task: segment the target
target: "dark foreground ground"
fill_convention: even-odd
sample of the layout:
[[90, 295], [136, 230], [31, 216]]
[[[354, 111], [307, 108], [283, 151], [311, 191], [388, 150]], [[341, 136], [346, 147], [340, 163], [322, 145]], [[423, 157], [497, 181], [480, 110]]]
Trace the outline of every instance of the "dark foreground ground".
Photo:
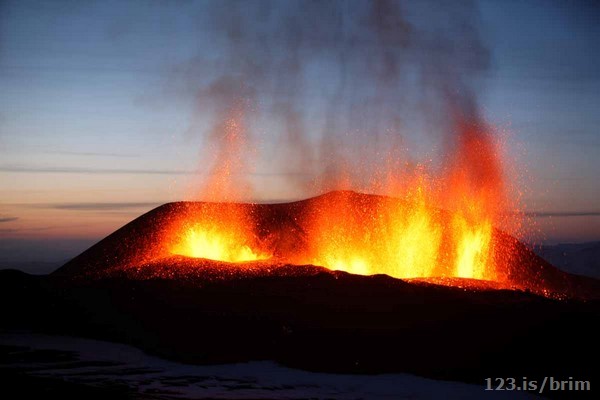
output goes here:
[[[25, 329], [29, 331], [101, 339], [133, 345], [151, 354], [168, 359], [197, 364], [232, 363], [253, 360], [272, 360], [283, 365], [306, 370], [354, 374], [409, 373], [431, 378], [482, 384], [487, 377], [524, 377], [541, 380], [546, 376], [566, 379], [570, 377], [597, 383], [598, 347], [600, 307], [598, 301], [554, 300], [519, 291], [501, 290], [477, 290], [405, 282], [385, 276], [368, 277], [315, 270], [306, 275], [276, 274], [238, 279], [206, 281], [201, 285], [169, 280], [145, 280], [109, 279], [77, 284], [11, 271], [0, 271], [0, 298], [1, 328], [6, 330]], [[63, 383], [50, 380], [29, 385], [30, 376], [20, 375], [7, 379], [10, 384], [40, 390], [63, 390]], [[101, 388], [98, 395], [114, 393], [127, 397], [124, 387]], [[89, 388], [76, 385], [68, 388], [77, 397]], [[574, 393], [548, 393], [553, 397], [574, 398]]]
[[131, 392], [129, 388], [118, 385], [110, 386], [94, 386], [70, 382], [57, 378], [49, 378], [33, 376], [28, 374], [9, 370], [4, 373], [2, 379], [2, 389], [4, 393], [14, 393], [16, 398], [48, 399], [52, 398], [68, 400], [74, 400], [85, 399], [94, 400], [117, 399], [151, 399], [150, 395], [147, 395]]
[[503, 399], [517, 400], [539, 398], [531, 392], [519, 392], [485, 391], [485, 385], [436, 380], [403, 373], [369, 375], [365, 374], [337, 374], [313, 372], [284, 367], [271, 361], [256, 361], [236, 364], [194, 365], [173, 362], [148, 355], [133, 347], [120, 344], [71, 337], [21, 333], [0, 333], [0, 343], [6, 343], [0, 349], [4, 355], [0, 363], [0, 372], [11, 371], [5, 388], [13, 388], [20, 398], [38, 397], [44, 393], [55, 394], [57, 398], [85, 396], [95, 398], [132, 398], [168, 400], [177, 399], [285, 399], [290, 400], [319, 399], [354, 400], [358, 399], [381, 400], [436, 400], [442, 398], [458, 398], [464, 400], [479, 400], [484, 394], [486, 399], [496, 400]]

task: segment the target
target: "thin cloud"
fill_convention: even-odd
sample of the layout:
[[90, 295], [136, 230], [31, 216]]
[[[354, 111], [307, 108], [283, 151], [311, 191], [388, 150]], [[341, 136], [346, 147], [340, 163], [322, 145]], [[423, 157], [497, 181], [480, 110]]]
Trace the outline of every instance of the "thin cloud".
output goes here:
[[0, 229], [0, 233], [12, 233], [27, 232], [31, 232], [46, 231], [58, 228], [60, 228], [56, 226], [47, 226], [43, 227], [32, 227], [8, 228], [4, 228]]
[[66, 155], [79, 156], [86, 156], [105, 157], [128, 158], [136, 158], [141, 156], [138, 154], [125, 154], [121, 153], [101, 152], [88, 152], [66, 151], [46, 151], [43, 153], [48, 154]]
[[[75, 167], [43, 167], [17, 166], [5, 165], [0, 167], [0, 172], [27, 173], [62, 173], [85, 174], [138, 174], [161, 175], [182, 175], [205, 174], [201, 172], [191, 170], [147, 169], [111, 169], [97, 168]], [[242, 175], [263, 176], [279, 176], [283, 177], [290, 176], [308, 176], [309, 174], [298, 172], [241, 172]]]
[[163, 203], [155, 202], [115, 202], [113, 203], [74, 203], [52, 204], [42, 205], [42, 207], [60, 210], [85, 211], [118, 211], [126, 209], [151, 208], [156, 207]]
[[3, 223], [15, 221], [19, 219], [18, 217], [0, 217], [0, 223]]
[[74, 167], [38, 167], [16, 166], [0, 166], [0, 171], [3, 172], [28, 173], [61, 173], [94, 174], [154, 174], [152, 175], [192, 174], [194, 171], [182, 170], [152, 169], [108, 169], [96, 168]]
[[[70, 228], [89, 227], [89, 224], [86, 223], [84, 224], [56, 225], [45, 226], [37, 227], [30, 227], [8, 228], [4, 228], [0, 229], [0, 234], [9, 233], [37, 232], [57, 230], [58, 229]], [[6, 238], [1, 238], [4, 239]]]

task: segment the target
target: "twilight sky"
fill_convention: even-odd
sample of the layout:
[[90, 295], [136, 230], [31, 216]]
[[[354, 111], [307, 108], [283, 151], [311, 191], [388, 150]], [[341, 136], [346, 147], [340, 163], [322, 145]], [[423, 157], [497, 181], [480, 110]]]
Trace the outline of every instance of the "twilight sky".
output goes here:
[[[277, 24], [287, 15], [297, 16], [307, 3], [279, 2], [277, 15], [262, 26], [252, 25], [260, 7], [221, 2], [217, 9], [229, 18], [214, 19], [214, 3], [185, 1], [18, 1], [0, 1], [0, 265], [38, 271], [32, 263], [43, 261], [55, 266], [144, 212], [164, 202], [191, 198], [210, 161], [208, 134], [211, 128], [202, 100], [212, 92], [199, 89], [223, 71], [234, 74], [247, 70], [237, 66], [238, 56], [222, 35], [239, 22], [239, 32], [256, 34], [256, 39], [236, 48], [241, 62], [248, 55], [275, 69], [279, 54], [286, 54], [286, 40], [272, 40], [280, 32]], [[505, 140], [512, 168], [520, 172], [524, 206], [537, 226], [533, 241], [554, 242], [600, 240], [600, 130], [600, 8], [592, 1], [520, 1], [482, 0], [457, 6], [457, 15], [477, 24], [478, 38], [486, 48], [485, 68], [477, 68], [471, 81], [483, 117], [498, 128]], [[310, 179], [315, 170], [299, 171], [279, 153], [282, 125], [275, 98], [298, 97], [292, 104], [302, 109], [306, 119], [304, 129], [312, 142], [326, 123], [322, 108], [336, 113], [338, 135], [352, 136], [352, 129], [339, 120], [363, 100], [368, 106], [369, 80], [359, 59], [344, 59], [344, 68], [355, 82], [336, 99], [340, 67], [327, 58], [328, 47], [317, 44], [310, 48], [299, 47], [298, 57], [308, 59], [302, 80], [278, 68], [272, 80], [254, 79], [256, 117], [251, 122], [255, 136], [252, 168], [242, 171], [253, 186], [252, 201], [276, 201], [301, 198], [310, 194], [290, 181]], [[395, 103], [396, 93], [381, 90], [388, 115], [402, 115], [403, 141], [415, 163], [436, 156], [436, 136], [422, 133], [430, 129], [427, 99], [412, 82], [408, 67], [399, 82], [405, 82], [402, 100]], [[450, 32], [458, 44], [450, 40], [447, 48], [473, 45], [450, 22], [456, 15], [435, 12], [439, 2], [421, 3], [407, 12], [407, 20], [423, 32]], [[439, 50], [434, 47], [422, 49], [417, 40], [404, 48], [405, 64]], [[450, 58], [449, 73], [470, 75], [473, 60], [462, 56]], [[360, 31], [349, 26], [344, 38], [359, 38], [352, 46], [363, 46], [360, 56], [374, 56]], [[366, 2], [345, 2], [349, 16]], [[384, 118], [369, 129], [389, 129]], [[241, 14], [240, 21], [230, 17], [230, 4]], [[361, 147], [366, 136], [356, 136], [354, 145]], [[219, 101], [207, 101], [205, 108], [218, 107]]]

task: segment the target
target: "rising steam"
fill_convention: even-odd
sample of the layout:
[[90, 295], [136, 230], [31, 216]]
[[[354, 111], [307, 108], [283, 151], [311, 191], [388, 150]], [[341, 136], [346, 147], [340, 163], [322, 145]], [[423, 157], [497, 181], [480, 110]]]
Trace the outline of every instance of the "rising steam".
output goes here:
[[[426, 167], [429, 174], [442, 174], [459, 159], [465, 168], [474, 188], [501, 181], [494, 175], [501, 174], [500, 167], [486, 163], [482, 169], [478, 157], [488, 157], [494, 140], [481, 115], [477, 102], [478, 80], [490, 64], [490, 56], [478, 33], [478, 12], [471, 2], [402, 2], [382, 0], [378, 1], [305, 1], [289, 2], [271, 1], [211, 2], [203, 5], [198, 21], [198, 35], [211, 45], [176, 70], [185, 72], [186, 91], [192, 89], [195, 100], [195, 120], [211, 120], [213, 125], [206, 130], [192, 124], [192, 132], [205, 135], [209, 140], [202, 153], [202, 167], [205, 178], [199, 196], [214, 200], [248, 198], [254, 195], [250, 173], [266, 171], [282, 174], [298, 197], [340, 188], [375, 191], [395, 191], [386, 181], [400, 182]], [[463, 150], [474, 146], [483, 150], [484, 155], [464, 157]], [[258, 163], [263, 171], [255, 171]]]

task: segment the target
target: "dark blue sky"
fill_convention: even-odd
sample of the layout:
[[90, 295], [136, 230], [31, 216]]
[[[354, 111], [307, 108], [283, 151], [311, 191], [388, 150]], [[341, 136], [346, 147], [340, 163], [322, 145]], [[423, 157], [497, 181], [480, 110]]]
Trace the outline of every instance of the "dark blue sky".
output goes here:
[[[155, 204], [185, 198], [206, 161], [205, 148], [210, 124], [197, 109], [197, 85], [218, 75], [221, 69], [238, 71], [230, 65], [220, 65], [227, 50], [220, 33], [227, 31], [213, 21], [206, 2], [172, 1], [3, 1], [0, 5], [0, 250], [13, 249], [25, 240], [50, 241], [82, 240], [53, 258], [68, 257], [85, 243], [100, 238]], [[482, 116], [504, 133], [513, 168], [520, 170], [525, 190], [523, 200], [528, 211], [545, 213], [536, 219], [540, 231], [536, 240], [559, 241], [600, 240], [600, 156], [600, 49], [600, 9], [593, 1], [517, 1], [485, 0], [457, 5], [475, 13], [478, 35], [489, 57], [484, 68], [478, 68], [469, 83], [475, 90]], [[303, 197], [304, 192], [288, 182], [297, 171], [279, 168], [286, 163], [276, 159], [281, 127], [275, 107], [265, 107], [264, 100], [278, 85], [274, 85], [258, 96], [256, 107], [267, 110], [251, 121], [259, 139], [251, 180], [255, 187], [253, 198], [264, 201]], [[299, 102], [309, 122], [305, 128], [313, 141], [325, 123], [321, 111], [331, 105], [340, 71], [324, 60], [308, 65]], [[421, 103], [401, 100], [405, 142], [415, 162], [436, 155], [436, 136], [421, 134], [429, 127]], [[411, 23], [427, 32], [446, 29], [454, 15], [432, 12], [440, 3], [418, 2], [407, 14]], [[349, 109], [366, 99], [369, 86], [350, 85], [358, 94], [354, 103], [342, 102]], [[419, 98], [406, 71], [406, 97]], [[448, 68], [460, 76], [471, 73], [459, 63]], [[349, 71], [364, 72], [362, 64], [349, 61]], [[278, 32], [267, 26], [254, 29], [258, 33]], [[279, 44], [267, 38], [275, 58]], [[347, 136], [352, 127], [336, 123]], [[230, 3], [222, 2], [225, 12]]]

